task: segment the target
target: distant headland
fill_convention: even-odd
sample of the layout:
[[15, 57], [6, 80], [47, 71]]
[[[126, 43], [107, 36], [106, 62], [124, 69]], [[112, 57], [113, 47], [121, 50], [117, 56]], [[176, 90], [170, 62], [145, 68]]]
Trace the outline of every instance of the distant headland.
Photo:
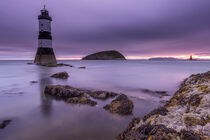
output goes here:
[[171, 57], [153, 57], [155, 58], [150, 58], [147, 60], [151, 60], [162, 61], [173, 61], [182, 60], [180, 59], [175, 58]]

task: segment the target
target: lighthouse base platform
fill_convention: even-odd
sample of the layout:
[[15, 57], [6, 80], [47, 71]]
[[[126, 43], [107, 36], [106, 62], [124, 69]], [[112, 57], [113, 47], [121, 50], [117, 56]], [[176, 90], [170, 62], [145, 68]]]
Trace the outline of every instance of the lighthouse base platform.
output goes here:
[[39, 47], [37, 50], [37, 52], [35, 58], [34, 63], [38, 65], [49, 66], [56, 66], [57, 64], [56, 58], [54, 53], [53, 48], [51, 48]]

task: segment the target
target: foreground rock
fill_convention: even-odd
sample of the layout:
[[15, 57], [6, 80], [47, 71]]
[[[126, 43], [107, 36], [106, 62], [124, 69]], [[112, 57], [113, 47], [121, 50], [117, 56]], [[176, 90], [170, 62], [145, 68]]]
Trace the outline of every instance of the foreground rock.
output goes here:
[[112, 113], [116, 113], [122, 115], [127, 115], [131, 114], [134, 106], [133, 107], [133, 102], [130, 100], [129, 100], [127, 96], [123, 94], [122, 94], [119, 96], [109, 104], [105, 106], [104, 105], [104, 109], [108, 110]]
[[117, 51], [113, 50], [109, 50], [111, 51], [104, 51], [95, 53], [82, 58], [82, 60], [125, 60], [125, 58], [122, 54]]
[[0, 129], [4, 129], [9, 123], [11, 123], [12, 120], [5, 120], [1, 122], [0, 125]]
[[58, 72], [60, 73], [56, 73], [52, 75], [50, 76], [54, 78], [67, 79], [69, 76], [67, 72], [66, 72]]
[[197, 140], [206, 139], [206, 140], [210, 139], [210, 71], [205, 73], [200, 74], [192, 75], [188, 78], [182, 83], [180, 88], [168, 102], [162, 107], [156, 109], [144, 116], [142, 120], [136, 118], [132, 120], [127, 129], [116, 138], [116, 140], [135, 140], [133, 139], [142, 140], [156, 140], [160, 139], [171, 140], [171, 139], [176, 140]]
[[92, 97], [98, 99], [108, 99], [108, 98], [117, 96], [118, 94], [116, 93], [104, 91], [93, 91], [76, 88], [70, 86], [54, 85], [47, 85], [45, 89], [45, 94], [48, 94], [52, 96], [64, 99], [67, 103], [80, 104], [87, 104], [93, 106], [97, 104], [98, 103], [90, 99], [90, 97]]

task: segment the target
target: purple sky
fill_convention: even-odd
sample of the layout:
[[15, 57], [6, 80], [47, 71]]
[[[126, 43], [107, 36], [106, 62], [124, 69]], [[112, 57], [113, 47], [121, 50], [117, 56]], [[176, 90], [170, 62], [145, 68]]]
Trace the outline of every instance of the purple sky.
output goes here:
[[0, 59], [24, 59], [33, 58], [36, 52], [38, 41], [38, 22], [37, 17], [45, 4], [53, 19], [52, 25], [53, 47], [57, 57], [62, 58], [78, 58], [88, 54], [93, 53], [98, 51], [114, 49], [119, 51], [129, 58], [144, 58], [156, 56], [177, 56], [182, 57], [190, 55], [196, 55], [205, 58], [210, 57], [210, 0], [60, 0], [1, 0], [0, 5]]

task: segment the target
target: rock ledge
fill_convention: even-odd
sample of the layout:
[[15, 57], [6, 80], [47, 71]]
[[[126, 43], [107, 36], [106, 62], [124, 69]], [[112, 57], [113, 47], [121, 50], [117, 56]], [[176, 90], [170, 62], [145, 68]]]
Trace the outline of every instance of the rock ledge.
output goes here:
[[169, 139], [178, 140], [209, 140], [210, 138], [210, 78], [210, 71], [205, 73], [200, 74], [192, 75], [188, 78], [184, 80], [179, 89], [169, 101], [162, 107], [158, 108], [154, 110], [148, 114], [141, 120], [136, 121], [136, 118], [130, 123], [127, 129], [116, 137], [116, 140], [132, 140], [136, 139], [141, 140], [155, 140], [162, 139], [171, 140]]

